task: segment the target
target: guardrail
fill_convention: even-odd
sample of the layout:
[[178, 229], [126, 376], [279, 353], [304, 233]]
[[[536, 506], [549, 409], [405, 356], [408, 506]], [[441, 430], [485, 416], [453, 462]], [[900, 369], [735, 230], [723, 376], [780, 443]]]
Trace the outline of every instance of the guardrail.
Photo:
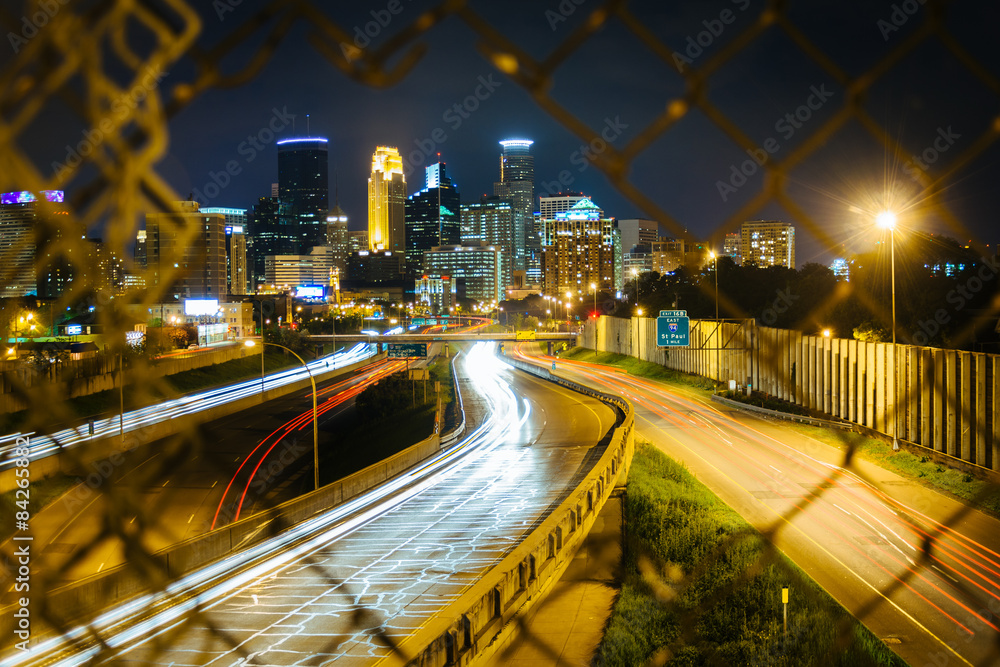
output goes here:
[[441, 436], [440, 447], [444, 448], [456, 443], [465, 432], [466, 426], [466, 419], [463, 401], [456, 371], [455, 364], [461, 352], [456, 352], [451, 359], [452, 378], [455, 396], [458, 403], [458, 409], [461, 416], [461, 422], [450, 432]]
[[854, 430], [854, 425], [848, 422], [827, 420], [778, 411], [736, 401], [713, 393], [710, 399], [732, 408], [775, 418], [818, 426], [836, 428], [843, 430]]
[[[524, 371], [601, 400], [620, 411], [620, 420], [602, 457], [586, 477], [549, 516], [514, 549], [456, 601], [399, 644], [401, 651], [414, 655], [407, 664], [416, 667], [443, 667], [449, 665], [467, 665], [494, 657], [512, 637], [517, 624], [510, 622], [522, 615], [555, 584], [571, 562], [617, 483], [626, 478], [634, 451], [634, 410], [623, 397], [605, 394], [553, 375], [548, 370], [501, 356], [509, 364]], [[380, 664], [401, 664], [400, 658], [392, 656], [382, 660]]]

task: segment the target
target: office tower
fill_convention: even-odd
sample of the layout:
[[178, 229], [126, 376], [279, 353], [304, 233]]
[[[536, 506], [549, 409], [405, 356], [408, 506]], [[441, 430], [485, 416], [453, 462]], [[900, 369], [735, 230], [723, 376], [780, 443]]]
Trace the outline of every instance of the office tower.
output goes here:
[[530, 152], [533, 141], [529, 140], [512, 139], [499, 142], [503, 148], [500, 158], [500, 180], [494, 185], [494, 195], [511, 200], [515, 216], [513, 241], [514, 253], [512, 264], [513, 271], [526, 271], [529, 283], [539, 284], [541, 277], [541, 245], [539, 232], [534, 222], [534, 159]]
[[280, 204], [277, 196], [260, 197], [251, 210], [248, 221], [249, 225], [248, 252], [252, 259], [250, 263], [251, 291], [256, 291], [257, 286], [266, 282], [265, 258], [270, 255], [279, 255], [294, 254], [295, 245], [285, 226], [281, 225]]
[[836, 258], [829, 267], [836, 278], [841, 278], [849, 283], [851, 270], [854, 260], [849, 260], [842, 258]]
[[31, 295], [46, 297], [57, 297], [69, 286], [85, 257], [72, 257], [72, 250], [85, 235], [83, 225], [68, 226], [63, 191], [42, 191], [40, 201], [33, 192], [20, 191], [0, 194], [0, 297], [17, 297]]
[[352, 255], [358, 252], [369, 250], [368, 230], [360, 230], [358, 231], [349, 231], [348, 239], [349, 247], [349, 255]]
[[338, 204], [327, 215], [327, 233], [326, 246], [332, 249], [334, 266], [341, 276], [346, 276], [347, 260], [351, 251], [350, 234], [348, 227], [348, 216]]
[[373, 154], [371, 175], [368, 184], [368, 217], [369, 249], [373, 251], [390, 251], [395, 256], [404, 258], [404, 269], [406, 244], [405, 233], [405, 215], [406, 185], [401, 156], [395, 147], [378, 146]]
[[250, 272], [248, 263], [247, 220], [247, 209], [230, 208], [209, 207], [200, 209], [202, 213], [224, 215], [226, 238], [227, 276], [227, 286], [228, 294], [235, 295], [247, 295], [250, 282]]
[[124, 261], [99, 238], [87, 239], [89, 254], [88, 268], [86, 277], [88, 286], [96, 291], [117, 294], [124, 290], [126, 273]]
[[148, 286], [156, 290], [155, 299], [164, 301], [187, 299], [217, 299], [224, 302], [227, 290], [225, 217], [221, 214], [201, 212], [197, 201], [175, 202], [172, 211], [146, 214]]
[[500, 252], [496, 247], [484, 245], [456, 245], [435, 247], [426, 252], [424, 256], [425, 274], [432, 277], [449, 276], [457, 283], [459, 296], [480, 301], [490, 302], [502, 300], [504, 291], [501, 279]]
[[347, 284], [352, 287], [402, 283], [402, 274], [405, 268], [403, 257], [388, 251], [373, 251], [363, 250], [351, 255], [348, 260], [348, 267]]
[[656, 221], [641, 219], [618, 219], [618, 228], [621, 232], [622, 238], [622, 248], [625, 253], [631, 253], [636, 246], [650, 246], [658, 237], [659, 226]]
[[494, 196], [492, 197], [483, 197], [479, 202], [461, 205], [462, 231], [462, 244], [469, 245], [485, 244], [496, 248], [500, 254], [501, 272], [500, 282], [503, 289], [513, 284], [513, 273], [512, 262], [514, 254], [514, 211], [510, 200]]
[[741, 226], [740, 237], [740, 248], [743, 264], [752, 264], [759, 267], [784, 266], [791, 269], [795, 269], [795, 231], [792, 225], [778, 221], [747, 221]]
[[736, 264], [741, 264], [740, 237], [740, 233], [736, 232], [725, 234], [722, 254], [726, 256], [732, 257]]
[[426, 251], [437, 246], [456, 245], [461, 242], [460, 198], [457, 187], [447, 175], [445, 163], [439, 162], [425, 168], [425, 187], [408, 198], [405, 205], [406, 235], [406, 253], [407, 271], [411, 277], [419, 276], [423, 270], [423, 256]]
[[624, 253], [624, 258], [623, 267], [626, 280], [633, 280], [637, 274], [649, 272], [653, 271], [653, 263], [652, 244], [643, 244], [634, 245], [631, 250]]
[[428, 275], [424, 275], [416, 281], [414, 302], [428, 309], [433, 313], [447, 315], [456, 303], [457, 289], [455, 281], [449, 276], [432, 277]]
[[582, 198], [570, 210], [556, 213], [553, 219], [543, 220], [543, 265], [544, 293], [552, 295], [561, 295], [570, 292], [585, 294], [592, 291], [590, 285], [595, 284], [599, 290], [612, 291], [621, 288], [623, 270], [620, 247], [621, 237], [613, 219], [603, 218], [598, 207], [589, 198]]
[[280, 217], [283, 226], [287, 228], [296, 254], [305, 254], [313, 246], [326, 244], [328, 204], [328, 141], [324, 138], [294, 138], [278, 141], [278, 199], [281, 205]]
[[652, 243], [652, 270], [661, 274], [670, 273], [685, 265], [696, 269], [704, 268], [710, 261], [710, 249], [707, 243], [687, 241], [683, 239], [661, 237]]
[[137, 270], [143, 270], [147, 267], [146, 260], [146, 232], [143, 228], [142, 230], [138, 230], [134, 247], [134, 264]]
[[556, 213], [568, 211], [570, 209], [583, 199], [590, 199], [590, 197], [580, 193], [569, 192], [552, 195], [539, 196], [539, 215], [541, 220], [549, 220], [554, 219]]
[[329, 246], [314, 246], [307, 255], [288, 255], [266, 256], [266, 274], [267, 284], [279, 287], [293, 289], [302, 285], [321, 285], [328, 287], [331, 281], [331, 273], [334, 269], [334, 252]]

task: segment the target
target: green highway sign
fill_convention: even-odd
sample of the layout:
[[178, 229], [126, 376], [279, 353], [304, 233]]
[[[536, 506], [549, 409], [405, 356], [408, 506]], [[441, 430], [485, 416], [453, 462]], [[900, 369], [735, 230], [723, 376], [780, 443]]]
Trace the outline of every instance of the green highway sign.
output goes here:
[[685, 311], [661, 311], [660, 317], [657, 318], [657, 346], [662, 347], [689, 346], [690, 341], [690, 321]]
[[427, 343], [387, 343], [387, 357], [403, 357], [407, 358], [412, 357], [427, 358]]

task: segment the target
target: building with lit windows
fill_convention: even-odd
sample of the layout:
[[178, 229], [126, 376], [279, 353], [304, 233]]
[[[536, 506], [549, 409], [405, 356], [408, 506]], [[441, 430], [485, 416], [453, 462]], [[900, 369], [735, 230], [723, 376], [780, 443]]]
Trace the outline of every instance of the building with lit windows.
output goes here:
[[[265, 261], [267, 256], [295, 254], [295, 245], [291, 236], [280, 223], [280, 204], [276, 195], [261, 197], [251, 210], [248, 221], [249, 225], [248, 252], [250, 256], [251, 284], [255, 292], [257, 286], [264, 283], [266, 279]], [[272, 190], [277, 190], [277, 184], [273, 184]]]
[[652, 270], [662, 275], [676, 271], [679, 267], [687, 266], [699, 269], [705, 266], [710, 260], [710, 250], [707, 243], [699, 242], [693, 242], [675, 238], [659, 237], [652, 245]]
[[292, 289], [300, 285], [320, 285], [329, 286], [334, 268], [334, 256], [333, 249], [328, 246], [313, 246], [308, 254], [302, 255], [287, 255], [267, 256], [266, 261], [266, 270], [267, 284]]
[[461, 243], [461, 224], [460, 197], [457, 187], [447, 175], [445, 163], [439, 162], [425, 168], [425, 187], [408, 198], [405, 205], [406, 235], [406, 254], [407, 270], [410, 276], [420, 276], [424, 270], [423, 258], [426, 251], [436, 246], [455, 245]]
[[232, 295], [245, 295], [249, 293], [248, 289], [250, 285], [250, 267], [248, 262], [247, 223], [247, 209], [209, 207], [200, 209], [203, 213], [210, 214], [214, 213], [223, 215], [225, 222], [227, 270], [227, 285], [228, 293]]
[[851, 264], [852, 266], [854, 260], [849, 260], [842, 258], [833, 259], [830, 269], [835, 276], [846, 281], [850, 281]]
[[327, 217], [329, 209], [328, 139], [308, 137], [285, 139], [277, 142], [278, 152], [278, 198], [280, 205], [279, 219], [292, 242], [292, 252], [296, 254], [308, 254], [310, 247], [326, 245], [327, 239]]
[[395, 147], [379, 146], [373, 155], [371, 175], [368, 182], [368, 231], [369, 251], [388, 251], [405, 260], [406, 243], [405, 234], [405, 215], [406, 185], [401, 156]]
[[202, 212], [196, 201], [175, 202], [173, 211], [146, 214], [147, 285], [168, 299], [224, 299], [228, 292], [227, 281], [225, 220], [223, 214]]
[[587, 293], [593, 283], [599, 290], [615, 291], [621, 288], [624, 278], [623, 255], [621, 251], [621, 238], [614, 219], [602, 217], [601, 210], [588, 198], [583, 198], [567, 211], [556, 213], [553, 219], [543, 221], [543, 281], [545, 294], [562, 294], [568, 291]]
[[748, 221], [741, 226], [740, 237], [740, 252], [743, 264], [752, 264], [759, 267], [782, 266], [795, 270], [795, 230], [792, 225], [778, 221]]
[[740, 233], [735, 232], [733, 233], [727, 233], [724, 239], [723, 250], [722, 255], [731, 257], [737, 265], [742, 263], [740, 244]]
[[478, 202], [463, 204], [461, 209], [462, 245], [478, 245], [483, 244], [496, 248], [500, 254], [501, 271], [500, 284], [505, 288], [513, 284], [513, 245], [511, 241], [514, 234], [514, 210], [510, 200], [494, 196], [483, 198]]
[[[333, 249], [333, 261], [341, 276], [346, 274], [348, 257], [351, 252], [350, 235], [348, 228], [348, 216], [338, 204], [327, 215], [327, 238], [326, 245]], [[367, 249], [367, 242], [364, 247], [358, 249]]]
[[504, 286], [501, 281], [501, 253], [495, 246], [480, 245], [459, 245], [435, 247], [425, 253], [425, 274], [433, 276], [449, 276], [457, 283], [458, 296], [481, 301], [502, 301]]
[[631, 252], [638, 246], [649, 246], [659, 238], [659, 226], [656, 221], [641, 219], [617, 219], [617, 225], [621, 234], [622, 248], [625, 253]]
[[510, 139], [499, 142], [503, 148], [500, 158], [500, 180], [494, 184], [494, 195], [511, 201], [514, 213], [514, 234], [511, 245], [513, 271], [526, 271], [528, 281], [538, 285], [541, 279], [541, 244], [539, 231], [536, 227], [534, 215], [534, 158], [530, 151], [533, 141], [524, 139]]
[[[84, 236], [83, 225], [71, 233], [62, 218], [68, 214], [64, 206], [64, 193], [60, 191], [41, 191], [41, 201], [31, 192], [22, 191], [0, 194], [0, 262], [3, 278], [0, 297], [16, 297], [32, 295], [57, 297], [72, 281], [74, 276], [73, 258], [63, 253], [53, 254], [53, 248], [59, 247], [64, 234]], [[80, 244], [66, 244], [76, 247]]]
[[415, 281], [415, 302], [425, 307], [435, 314], [448, 314], [456, 304], [457, 288], [456, 283], [449, 275], [442, 276], [424, 275], [419, 279]]
[[90, 256], [87, 265], [87, 284], [97, 292], [119, 294], [124, 290], [126, 270], [124, 261], [106, 244], [99, 238], [88, 239]]
[[539, 216], [540, 220], [550, 220], [555, 218], [555, 214], [567, 211], [574, 207], [581, 200], [591, 198], [581, 193], [560, 193], [553, 195], [539, 196]]
[[348, 238], [349, 255], [362, 251], [369, 251], [368, 230], [361, 230], [359, 231], [349, 231]]

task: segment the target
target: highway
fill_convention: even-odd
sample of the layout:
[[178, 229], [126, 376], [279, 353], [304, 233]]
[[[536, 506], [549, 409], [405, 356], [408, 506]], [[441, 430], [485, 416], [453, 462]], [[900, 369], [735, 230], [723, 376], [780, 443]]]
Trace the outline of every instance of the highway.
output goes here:
[[[81, 638], [86, 647], [68, 648], [65, 636], [40, 643], [30, 656], [11, 656], [1, 664], [77, 665], [96, 658], [118, 664], [235, 665], [292, 664], [308, 659], [314, 664], [343, 658], [351, 664], [371, 664], [391, 653], [385, 642], [397, 643], [406, 654], [416, 650], [406, 640], [429, 616], [452, 601], [526, 534], [587, 470], [617, 418], [611, 409], [597, 401], [513, 370], [495, 358], [490, 344], [476, 345], [458, 364], [470, 435], [424, 465], [250, 550], [231, 556], [172, 585], [173, 593], [188, 592], [191, 597], [143, 598], [109, 611], [97, 622], [104, 640], [117, 654], [102, 653], [81, 628], [69, 635]], [[183, 620], [197, 604], [202, 606], [201, 615], [185, 626]]]
[[[219, 405], [261, 392], [262, 383], [259, 378], [174, 399], [125, 413], [123, 420], [123, 428], [126, 433], [142, 427], [187, 415], [195, 414]], [[0, 470], [11, 468], [14, 464], [12, 453], [18, 439], [30, 435], [30, 459], [35, 460], [58, 453], [61, 448], [71, 448], [96, 438], [107, 437], [117, 435], [122, 427], [119, 415], [94, 421], [94, 435], [89, 434], [87, 425], [62, 430], [50, 435], [42, 435], [31, 432], [21, 432], [0, 437]], [[267, 375], [263, 384], [265, 391], [309, 378], [308, 372], [351, 365], [373, 356], [376, 352], [373, 346], [359, 343], [348, 349], [308, 363], [309, 370], [299, 367]]]
[[959, 502], [857, 458], [844, 469], [845, 451], [829, 446], [782, 422], [767, 421], [719, 406], [702, 395], [629, 375], [606, 366], [526, 354], [515, 348], [513, 356], [549, 367], [556, 361], [556, 374], [627, 398], [635, 404], [637, 434], [686, 466], [721, 498], [775, 542], [777, 546], [912, 665], [1000, 665], [1000, 522]]

